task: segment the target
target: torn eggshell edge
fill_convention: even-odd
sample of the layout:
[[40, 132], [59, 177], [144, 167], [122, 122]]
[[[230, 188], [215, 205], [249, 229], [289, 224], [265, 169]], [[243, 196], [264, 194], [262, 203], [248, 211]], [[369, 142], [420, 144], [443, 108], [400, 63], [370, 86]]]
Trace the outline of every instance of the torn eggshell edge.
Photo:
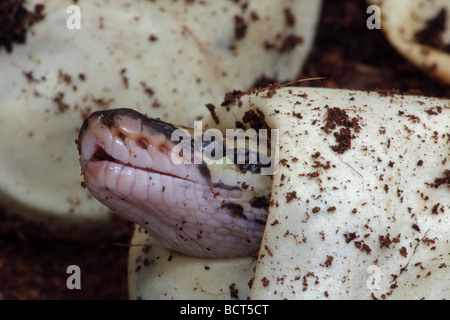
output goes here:
[[449, 299], [448, 272], [450, 192], [448, 182], [450, 100], [416, 96], [407, 96], [385, 93], [309, 88], [275, 88], [240, 97], [228, 111], [222, 109], [216, 115], [224, 121], [220, 125], [225, 129], [240, 120], [251, 109], [258, 110], [270, 128], [279, 128], [279, 168], [274, 177], [269, 214], [256, 268], [250, 298], [258, 299]]

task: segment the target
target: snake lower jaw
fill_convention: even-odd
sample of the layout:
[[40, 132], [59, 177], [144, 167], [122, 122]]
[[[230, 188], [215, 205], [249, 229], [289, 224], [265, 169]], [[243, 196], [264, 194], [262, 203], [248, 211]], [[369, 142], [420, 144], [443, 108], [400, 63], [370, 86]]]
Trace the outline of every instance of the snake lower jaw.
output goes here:
[[187, 180], [127, 166], [120, 163], [103, 160], [87, 163], [85, 170], [85, 184], [93, 196], [116, 213], [138, 224], [149, 234], [168, 248], [186, 255], [205, 258], [222, 258], [251, 255], [258, 250], [264, 230], [264, 222], [257, 220], [249, 220], [242, 214], [236, 214], [234, 207], [226, 205], [230, 190], [220, 190]]

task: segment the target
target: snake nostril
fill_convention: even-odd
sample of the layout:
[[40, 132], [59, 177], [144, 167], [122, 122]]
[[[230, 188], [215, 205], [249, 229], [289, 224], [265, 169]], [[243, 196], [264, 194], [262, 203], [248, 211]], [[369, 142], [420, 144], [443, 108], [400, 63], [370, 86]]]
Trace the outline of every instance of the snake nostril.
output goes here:
[[99, 161], [108, 161], [115, 162], [116, 160], [111, 156], [101, 147], [97, 145], [96, 148], [95, 152], [92, 155], [90, 161], [94, 162]]

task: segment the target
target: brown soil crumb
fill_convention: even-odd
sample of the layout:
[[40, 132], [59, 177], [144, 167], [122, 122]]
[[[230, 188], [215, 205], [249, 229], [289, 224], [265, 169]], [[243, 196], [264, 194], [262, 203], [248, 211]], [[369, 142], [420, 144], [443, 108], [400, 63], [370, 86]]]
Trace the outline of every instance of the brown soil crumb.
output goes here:
[[257, 79], [252, 87], [248, 91], [233, 90], [225, 94], [224, 100], [220, 105], [227, 107], [231, 104], [237, 102], [239, 107], [243, 104], [240, 100], [242, 96], [251, 94], [255, 94], [257, 95], [261, 93], [267, 93], [262, 97], [266, 98], [270, 98], [276, 93], [277, 89], [281, 87], [281, 84], [277, 82], [271, 83], [272, 79], [266, 78], [265, 76], [261, 76], [261, 77]]
[[346, 243], [348, 243], [357, 238], [358, 238], [358, 234], [357, 236], [356, 232], [352, 232], [354, 233], [345, 233], [344, 236], [346, 240]]
[[285, 22], [287, 26], [291, 27], [295, 26], [296, 21], [295, 17], [290, 9], [291, 8], [285, 8], [283, 11], [285, 18]]
[[286, 194], [286, 203], [288, 203], [292, 201], [292, 200], [297, 198], [297, 196], [296, 191], [293, 191]]
[[440, 177], [435, 179], [434, 182], [434, 186], [435, 188], [439, 188], [441, 185], [446, 184], [450, 186], [450, 170], [444, 170], [444, 177]]
[[238, 100], [244, 95], [246, 94], [245, 92], [238, 90], [234, 90], [230, 92], [225, 93], [224, 101], [221, 104], [221, 106], [228, 106], [228, 105], [233, 103]]
[[148, 97], [152, 98], [154, 95], [154, 90], [150, 87], [143, 81], [141, 81], [140, 84], [142, 87], [144, 91], [148, 96]]
[[407, 251], [406, 247], [403, 246], [399, 251], [401, 256], [405, 257], [406, 259], [407, 255]]
[[432, 211], [431, 209], [432, 214], [437, 214], [439, 213], [438, 208], [439, 210], [440, 203], [435, 204], [432, 208]]
[[235, 39], [238, 40], [242, 39], [245, 37], [247, 30], [248, 25], [247, 24], [245, 20], [245, 19], [238, 15], [237, 14], [234, 18], [235, 30]]
[[331, 146], [332, 150], [340, 154], [343, 153], [351, 148], [351, 140], [357, 137], [352, 133], [351, 128], [355, 132], [360, 132], [360, 127], [358, 123], [359, 120], [356, 117], [351, 119], [344, 110], [335, 107], [328, 110], [326, 117], [325, 124], [322, 128], [326, 133], [330, 134], [338, 126], [344, 126], [344, 128], [340, 128], [339, 132], [333, 132], [336, 139], [337, 145]]
[[346, 114], [345, 110], [336, 107], [328, 110], [326, 118], [326, 122], [324, 127], [321, 128], [327, 133], [331, 133], [337, 126], [343, 126], [349, 128], [354, 128], [357, 133], [360, 128], [358, 124], [358, 119], [354, 118], [350, 119], [350, 117]]
[[251, 125], [250, 126], [250, 127], [256, 130], [263, 129], [270, 129], [270, 128], [266, 122], [264, 113], [258, 108], [255, 109], [257, 110], [250, 110], [244, 113], [244, 115], [242, 119], [243, 123]]
[[355, 241], [354, 243], [356, 248], [360, 249], [361, 251], [366, 253], [369, 254], [370, 254], [372, 250], [371, 249], [368, 245], [363, 242], [365, 241]]
[[127, 90], [129, 85], [128, 81], [128, 77], [126, 75], [126, 71], [128, 71], [124, 68], [120, 70], [120, 73], [124, 87], [125, 87]]
[[229, 286], [230, 294], [230, 298], [235, 300], [239, 300], [238, 289], [235, 288], [235, 283], [234, 283]]
[[42, 4], [36, 4], [33, 11], [28, 11], [24, 6], [25, 0], [2, 0], [0, 3], [0, 50], [3, 46], [9, 54], [13, 51], [12, 43], [17, 43], [24, 44], [26, 41], [27, 32], [31, 27], [31, 26], [45, 17], [43, 13], [45, 6]]
[[283, 53], [288, 52], [292, 50], [298, 45], [302, 44], [303, 42], [303, 38], [300, 36], [292, 35], [288, 35], [284, 40], [280, 48], [280, 52]]
[[153, 34], [151, 34], [148, 39], [150, 42], [154, 42], [158, 40], [159, 38], [157, 35]]
[[388, 232], [386, 236], [382, 235], [379, 235], [380, 247], [381, 248], [383, 248], [384, 247], [389, 249], [391, 244], [394, 243], [399, 243], [400, 241], [400, 235], [392, 239], [391, 240], [390, 235]]
[[340, 154], [344, 153], [345, 151], [350, 149], [351, 147], [351, 140], [356, 137], [355, 136], [351, 134], [351, 132], [349, 128], [341, 128], [338, 134], [336, 131], [334, 134], [336, 138], [337, 145], [333, 146], [331, 146], [332, 150]]
[[270, 281], [265, 277], [264, 276], [261, 280], [264, 287], [267, 287], [269, 285]]
[[215, 106], [213, 104], [209, 103], [207, 104], [206, 105], [207, 109], [209, 110], [213, 119], [216, 123], [217, 124], [221, 123], [220, 122], [220, 121], [216, 113], [215, 112]]
[[332, 266], [332, 263], [334, 259], [334, 257], [332, 256], [327, 255], [327, 258], [324, 264], [325, 267], [328, 268]]
[[53, 102], [57, 105], [58, 111], [62, 113], [70, 108], [68, 104], [67, 104], [63, 101], [64, 97], [64, 93], [62, 92], [58, 92], [52, 99]]

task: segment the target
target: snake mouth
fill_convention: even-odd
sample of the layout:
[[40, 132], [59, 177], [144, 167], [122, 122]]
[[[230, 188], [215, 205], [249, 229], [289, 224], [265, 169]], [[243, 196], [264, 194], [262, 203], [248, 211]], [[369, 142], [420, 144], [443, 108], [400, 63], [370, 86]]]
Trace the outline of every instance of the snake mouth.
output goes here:
[[[195, 183], [199, 183], [197, 181], [193, 181], [185, 177], [185, 178], [176, 175], [169, 172], [163, 172], [155, 170], [149, 167], [145, 167], [145, 168], [132, 165], [131, 163], [124, 163], [108, 154], [101, 146], [97, 145], [94, 152], [87, 162], [85, 167], [89, 167], [89, 164], [92, 164], [105, 162], [109, 164], [114, 164], [118, 166], [131, 168], [136, 170], [140, 170], [148, 173], [167, 176], [176, 179], [180, 179], [190, 181]], [[85, 169], [88, 171], [89, 173], [89, 169]]]
[[[170, 136], [175, 127], [157, 120], [148, 118], [130, 109], [112, 109], [92, 113], [83, 123], [77, 141], [82, 171], [86, 174], [86, 169], [89, 164], [104, 161], [153, 173], [170, 176], [175, 178], [187, 180], [205, 185], [210, 185], [210, 173], [201, 165], [187, 165], [183, 164], [184, 159], [172, 151], [175, 143], [170, 140]], [[180, 163], [173, 163], [175, 158]]]
[[95, 151], [92, 155], [88, 162], [92, 162], [105, 161], [120, 163], [120, 161], [119, 161], [108, 154], [104, 149], [99, 146], [98, 145]]

